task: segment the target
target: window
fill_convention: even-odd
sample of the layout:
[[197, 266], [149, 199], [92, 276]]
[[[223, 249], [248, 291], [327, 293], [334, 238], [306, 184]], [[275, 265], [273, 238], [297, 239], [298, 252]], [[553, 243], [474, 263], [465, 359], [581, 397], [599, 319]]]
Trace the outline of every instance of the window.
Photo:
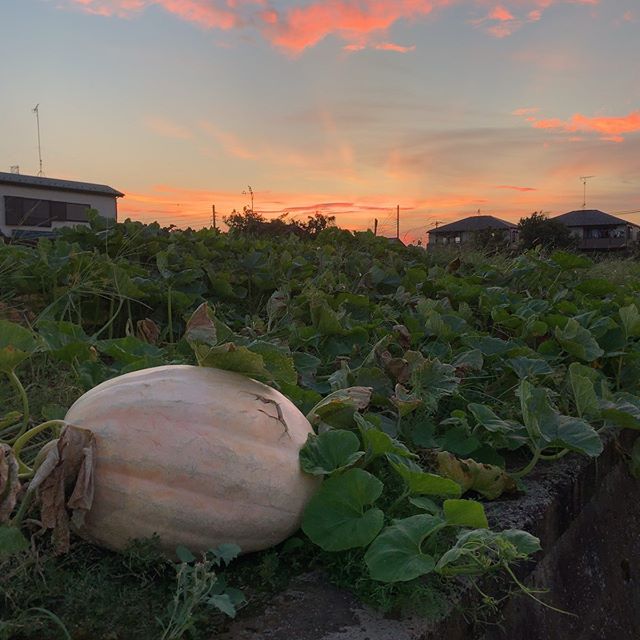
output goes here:
[[5, 196], [5, 216], [6, 224], [10, 226], [51, 226], [50, 204], [49, 201], [9, 196]]
[[50, 227], [53, 221], [88, 222], [87, 212], [91, 206], [87, 204], [70, 203], [58, 201], [41, 200], [11, 196], [5, 196], [5, 218], [7, 226], [29, 226]]

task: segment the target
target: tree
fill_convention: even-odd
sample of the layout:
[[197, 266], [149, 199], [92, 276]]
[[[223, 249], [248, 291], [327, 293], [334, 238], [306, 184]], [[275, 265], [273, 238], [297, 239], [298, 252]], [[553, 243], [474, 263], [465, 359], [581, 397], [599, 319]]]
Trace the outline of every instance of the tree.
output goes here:
[[232, 233], [267, 236], [271, 237], [293, 235], [303, 238], [315, 239], [321, 231], [333, 225], [335, 221], [335, 216], [327, 216], [317, 213], [313, 216], [308, 216], [307, 222], [287, 221], [288, 211], [274, 219], [268, 220], [261, 214], [246, 206], [241, 214], [235, 210], [228, 216], [223, 217], [224, 222]]
[[553, 219], [550, 219], [540, 212], [535, 212], [527, 218], [521, 218], [518, 225], [519, 237], [519, 244], [522, 249], [531, 249], [539, 245], [546, 249], [565, 248], [575, 246], [575, 240], [567, 226]]
[[223, 217], [223, 222], [228, 226], [229, 230], [233, 232], [253, 234], [259, 232], [266, 222], [265, 217], [254, 211], [248, 207], [244, 207], [243, 212], [239, 213], [234, 209], [230, 215]]

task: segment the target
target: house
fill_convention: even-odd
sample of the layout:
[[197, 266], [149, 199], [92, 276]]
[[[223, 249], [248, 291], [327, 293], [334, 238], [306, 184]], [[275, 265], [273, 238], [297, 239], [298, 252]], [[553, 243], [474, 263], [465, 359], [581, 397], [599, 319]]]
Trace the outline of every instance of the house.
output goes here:
[[566, 225], [576, 239], [578, 248], [585, 250], [607, 250], [622, 249], [639, 240], [640, 226], [625, 220], [598, 210], [590, 209], [572, 211], [555, 217], [553, 219]]
[[475, 215], [455, 222], [438, 227], [429, 231], [429, 246], [431, 247], [463, 244], [477, 241], [480, 236], [484, 237], [486, 233], [503, 239], [507, 243], [514, 243], [517, 239], [517, 225], [490, 215]]
[[0, 172], [0, 234], [9, 237], [26, 237], [36, 235], [43, 235], [63, 226], [71, 226], [88, 222], [87, 209], [96, 209], [101, 216], [117, 220], [117, 199], [125, 194], [105, 185]]

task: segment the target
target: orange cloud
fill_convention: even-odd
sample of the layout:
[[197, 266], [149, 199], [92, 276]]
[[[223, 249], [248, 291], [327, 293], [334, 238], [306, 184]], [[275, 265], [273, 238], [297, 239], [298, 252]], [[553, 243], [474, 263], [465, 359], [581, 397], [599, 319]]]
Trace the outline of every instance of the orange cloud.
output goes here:
[[632, 133], [640, 131], [640, 110], [629, 113], [625, 116], [613, 117], [597, 116], [591, 117], [576, 113], [567, 120], [562, 120], [557, 118], [547, 119], [538, 119], [534, 117], [526, 118], [531, 121], [533, 127], [539, 129], [545, 129], [571, 133], [582, 132], [591, 132], [600, 134], [601, 139], [614, 142], [621, 142], [625, 139], [622, 134]]
[[525, 192], [536, 191], [537, 189], [535, 188], [518, 186], [504, 185], [500, 185], [495, 187], [497, 189], [514, 190], [520, 192]]

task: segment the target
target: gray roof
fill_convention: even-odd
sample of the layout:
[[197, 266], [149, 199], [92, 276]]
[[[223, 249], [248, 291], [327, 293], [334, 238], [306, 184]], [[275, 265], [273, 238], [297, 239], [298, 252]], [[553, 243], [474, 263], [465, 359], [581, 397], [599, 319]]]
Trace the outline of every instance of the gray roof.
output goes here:
[[124, 196], [124, 194], [106, 185], [99, 184], [65, 180], [19, 174], [0, 172], [0, 184], [8, 184], [28, 187], [69, 191], [84, 193], [91, 193], [116, 197]]
[[502, 220], [490, 215], [474, 215], [434, 229], [430, 230], [429, 234], [449, 233], [471, 231], [479, 231], [487, 229], [516, 229], [517, 225], [507, 221]]
[[634, 226], [639, 226], [626, 220], [603, 212], [599, 210], [587, 209], [582, 210], [576, 210], [557, 216], [552, 219], [560, 222], [570, 227], [597, 226], [617, 226], [630, 224]]

